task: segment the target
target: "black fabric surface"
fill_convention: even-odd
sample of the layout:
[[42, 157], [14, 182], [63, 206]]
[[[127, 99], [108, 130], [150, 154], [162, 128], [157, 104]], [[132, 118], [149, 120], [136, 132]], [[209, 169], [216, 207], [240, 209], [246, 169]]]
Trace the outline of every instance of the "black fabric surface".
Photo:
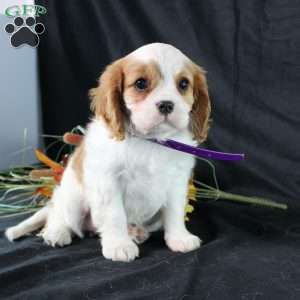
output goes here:
[[[199, 250], [186, 254], [174, 254], [165, 247], [161, 233], [156, 234], [140, 247], [142, 257], [129, 264], [110, 262], [102, 257], [98, 241], [94, 237], [75, 241], [71, 246], [61, 249], [53, 249], [42, 244], [40, 239], [31, 237], [12, 244], [1, 238], [0, 243], [0, 297], [4, 299], [200, 299], [282, 300], [300, 299], [300, 213], [299, 194], [300, 172], [300, 118], [299, 85], [300, 2], [296, 0], [254, 0], [246, 1], [136, 0], [37, 1], [48, 8], [48, 14], [40, 19], [45, 25], [47, 31], [42, 35], [38, 50], [44, 133], [61, 134], [79, 124], [86, 124], [89, 116], [87, 90], [96, 85], [96, 80], [105, 65], [144, 44], [157, 41], [170, 43], [179, 48], [208, 71], [208, 80], [213, 107], [213, 123], [207, 143], [208, 148], [229, 152], [244, 152], [247, 160], [238, 163], [214, 162], [221, 188], [227, 191], [267, 197], [290, 205], [287, 212], [244, 206], [225, 202], [199, 203], [189, 225], [191, 231], [199, 235], [205, 243]], [[201, 162], [196, 169], [198, 179], [211, 183], [211, 170]], [[22, 218], [1, 221], [1, 230]]]

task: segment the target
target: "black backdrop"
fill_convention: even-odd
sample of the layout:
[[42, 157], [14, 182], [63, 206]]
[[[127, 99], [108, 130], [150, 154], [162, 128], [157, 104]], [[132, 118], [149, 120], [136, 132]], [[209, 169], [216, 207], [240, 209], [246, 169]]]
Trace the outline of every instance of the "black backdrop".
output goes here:
[[[37, 238], [26, 239], [11, 246], [1, 239], [1, 245], [8, 258], [6, 263], [1, 262], [0, 277], [1, 292], [9, 296], [37, 299], [199, 299], [300, 299], [300, 261], [299, 250], [300, 227], [299, 222], [300, 144], [299, 138], [300, 126], [299, 77], [300, 65], [300, 0], [224, 0], [193, 1], [189, 0], [89, 0], [38, 1], [48, 9], [47, 15], [40, 18], [46, 28], [38, 49], [44, 133], [61, 134], [79, 124], [86, 124], [89, 116], [88, 89], [95, 86], [97, 77], [107, 64], [144, 44], [157, 41], [170, 43], [180, 49], [208, 71], [208, 80], [213, 106], [213, 123], [207, 143], [208, 148], [229, 152], [244, 152], [247, 160], [237, 163], [215, 162], [221, 188], [231, 192], [268, 197], [289, 204], [289, 212], [284, 212], [231, 204], [227, 202], [199, 203], [190, 224], [191, 230], [201, 236], [206, 243], [200, 250], [185, 255], [172, 253], [164, 247], [161, 234], [157, 234], [140, 248], [142, 258], [130, 264], [113, 263], [103, 260], [96, 239], [76, 240], [74, 245], [61, 250], [51, 249], [42, 245]], [[210, 182], [211, 175], [208, 167], [200, 162], [196, 171], [200, 180]]]

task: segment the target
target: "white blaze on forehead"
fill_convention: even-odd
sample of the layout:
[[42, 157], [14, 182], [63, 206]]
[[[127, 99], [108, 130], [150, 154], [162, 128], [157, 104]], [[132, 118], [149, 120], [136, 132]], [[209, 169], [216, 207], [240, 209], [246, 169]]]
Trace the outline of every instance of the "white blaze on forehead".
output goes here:
[[186, 62], [190, 61], [188, 57], [183, 54], [180, 50], [171, 45], [162, 43], [153, 43], [141, 47], [129, 54], [128, 57], [147, 63], [147, 61], [155, 61], [158, 65], [162, 74], [166, 78], [172, 76], [181, 71], [184, 66]]

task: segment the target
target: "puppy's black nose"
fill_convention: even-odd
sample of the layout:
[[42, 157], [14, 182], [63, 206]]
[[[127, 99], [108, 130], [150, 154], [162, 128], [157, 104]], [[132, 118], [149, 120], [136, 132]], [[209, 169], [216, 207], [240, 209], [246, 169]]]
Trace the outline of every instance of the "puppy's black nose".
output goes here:
[[160, 113], [164, 115], [168, 115], [169, 114], [174, 110], [174, 103], [171, 101], [161, 101], [156, 104]]

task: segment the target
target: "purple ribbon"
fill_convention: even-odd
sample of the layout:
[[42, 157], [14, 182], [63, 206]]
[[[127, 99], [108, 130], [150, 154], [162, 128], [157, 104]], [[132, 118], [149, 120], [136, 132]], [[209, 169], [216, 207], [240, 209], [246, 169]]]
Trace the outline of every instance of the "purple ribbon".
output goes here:
[[162, 141], [154, 139], [150, 139], [150, 141], [154, 142], [172, 149], [194, 155], [198, 157], [199, 157], [218, 160], [235, 161], [239, 161], [244, 159], [245, 155], [244, 154], [234, 153], [227, 153], [209, 150], [202, 148], [192, 146], [176, 141], [167, 139], [169, 140]]

